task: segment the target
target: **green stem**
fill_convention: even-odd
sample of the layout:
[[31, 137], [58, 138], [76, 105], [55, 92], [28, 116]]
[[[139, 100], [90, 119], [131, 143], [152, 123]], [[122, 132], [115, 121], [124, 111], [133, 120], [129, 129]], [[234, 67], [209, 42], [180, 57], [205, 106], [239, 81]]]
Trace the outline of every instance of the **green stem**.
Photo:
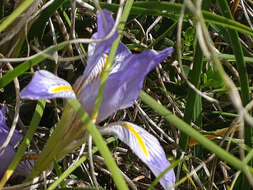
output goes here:
[[[62, 173], [62, 175], [58, 177], [58, 179], [54, 181], [54, 183], [49, 186], [48, 189], [48, 190], [52, 190], [54, 189], [67, 177], [76, 169], [87, 159], [88, 155], [85, 155], [83, 156], [76, 162], [70, 167]], [[115, 141], [115, 138], [113, 137], [111, 137], [107, 139], [106, 142], [108, 144]], [[97, 152], [98, 150], [97, 146], [96, 148], [95, 146], [92, 150], [92, 152], [93, 154]]]
[[44, 109], [46, 104], [46, 101], [45, 100], [41, 100], [39, 101], [38, 101], [33, 117], [27, 132], [25, 136], [22, 141], [21, 145], [20, 145], [16, 154], [16, 155], [12, 161], [3, 177], [0, 182], [0, 189], [2, 189], [2, 188], [11, 176], [17, 166], [21, 160], [26, 150], [30, 143], [40, 121], [43, 114]]
[[[230, 40], [230, 42], [232, 46], [233, 52], [235, 56], [237, 69], [238, 69], [240, 81], [241, 90], [242, 102], [244, 106], [247, 105], [250, 99], [249, 81], [247, 71], [246, 64], [244, 60], [244, 56], [241, 44], [239, 38], [238, 32], [235, 31], [231, 29], [227, 29]], [[218, 3], [224, 16], [230, 19], [233, 19], [230, 9], [226, 0], [219, 0]], [[250, 126], [246, 127], [245, 128], [245, 144], [251, 146], [251, 137], [252, 131]]]
[[33, 0], [26, 0], [22, 2], [23, 3], [19, 5], [11, 14], [11, 15], [8, 16], [0, 25], [0, 33], [5, 29], [19, 16], [35, 1]]
[[[238, 70], [240, 81], [241, 91], [241, 95], [243, 106], [247, 105], [250, 100], [250, 94], [247, 70], [245, 61], [244, 60], [244, 56], [238, 33], [237, 31], [231, 29], [227, 29], [228, 31], [227, 35], [228, 34], [233, 51], [236, 61], [236, 65]], [[224, 16], [232, 20], [233, 18], [232, 14], [231, 14], [229, 6], [227, 1], [225, 0], [221, 0], [217, 1], [220, 7], [220, 9]], [[253, 131], [251, 127], [251, 126], [246, 123], [244, 129], [244, 134], [245, 144], [249, 146], [250, 148], [252, 145], [252, 137]], [[246, 175], [245, 177], [244, 175], [239, 178], [237, 186], [239, 187], [243, 184], [245, 189], [249, 189], [251, 188], [249, 183], [247, 180]], [[251, 162], [250, 160], [249, 165], [253, 166], [253, 164], [252, 160]]]
[[[201, 102], [201, 97], [191, 88], [189, 87], [187, 100], [186, 107], [184, 115], [184, 121], [189, 124], [193, 121], [194, 121], [199, 117], [202, 108], [200, 104], [199, 105], [197, 99], [198, 97]], [[200, 47], [198, 43], [196, 42], [195, 54], [193, 62], [193, 68], [189, 76], [190, 76], [190, 80], [193, 85], [197, 88], [199, 88], [200, 84], [200, 79], [203, 62], [203, 54]], [[189, 136], [184, 133], [183, 132], [180, 138], [180, 146], [186, 151], [188, 145], [189, 137]]]
[[92, 136], [93, 140], [98, 148], [98, 149], [102, 156], [105, 160], [105, 163], [112, 175], [114, 181], [118, 189], [123, 190], [128, 189], [128, 188], [123, 178], [121, 173], [116, 164], [103, 138], [93, 122], [90, 118], [89, 116], [84, 110], [82, 106], [78, 101], [78, 100], [73, 99], [69, 99], [67, 100], [70, 106], [76, 111], [78, 116], [85, 126], [90, 135]]
[[[194, 129], [191, 126], [180, 119], [175, 115], [168, 110], [162, 105], [160, 104], [155, 100], [147, 94], [145, 92], [141, 91], [140, 96], [141, 100], [151, 107], [153, 109], [159, 114], [162, 116], [174, 126], [178, 128], [181, 131], [185, 133], [194, 139], [200, 144], [202, 145], [207, 149], [216, 154], [218, 157], [232, 165], [235, 168], [242, 171], [244, 170], [242, 161], [237, 158], [221, 148], [221, 147], [217, 145], [213, 142], [206, 138], [204, 136]], [[253, 169], [252, 167], [248, 167], [248, 168], [253, 175]]]
[[94, 106], [93, 115], [92, 117], [97, 115], [99, 113], [99, 109], [102, 101], [104, 91], [106, 84], [107, 79], [108, 79], [113, 62], [115, 56], [117, 51], [118, 46], [120, 42], [121, 38], [123, 34], [123, 30], [129, 14], [133, 3], [133, 0], [130, 0], [126, 1], [125, 7], [121, 17], [121, 21], [118, 27], [118, 30], [119, 34], [116, 40], [113, 42], [111, 50], [108, 58], [108, 62], [105, 66], [104, 74], [102, 75], [101, 82], [97, 98]]
[[66, 105], [62, 117], [53, 133], [47, 141], [46, 145], [44, 146], [43, 150], [40, 155], [37, 161], [36, 162], [34, 167], [30, 175], [27, 179], [27, 181], [32, 179], [37, 176], [43, 171], [49, 168], [52, 163], [55, 159], [57, 153], [55, 150], [59, 145], [59, 143], [64, 133], [68, 127], [70, 125], [68, 120], [69, 120], [70, 111], [72, 110], [70, 106], [68, 105]]

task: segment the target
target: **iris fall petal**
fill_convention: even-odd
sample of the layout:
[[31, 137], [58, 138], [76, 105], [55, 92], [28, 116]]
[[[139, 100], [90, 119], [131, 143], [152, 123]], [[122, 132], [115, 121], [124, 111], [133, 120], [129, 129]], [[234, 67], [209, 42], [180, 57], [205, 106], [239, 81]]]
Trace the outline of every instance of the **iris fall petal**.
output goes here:
[[[102, 130], [106, 134], [111, 134], [118, 137], [121, 141], [128, 145], [135, 154], [149, 167], [156, 177], [160, 175], [160, 173], [170, 166], [170, 164], [165, 155], [165, 153], [158, 140], [152, 135], [142, 128], [134, 124], [127, 122], [116, 122], [118, 123], [113, 123], [109, 125]], [[173, 189], [173, 185], [175, 184], [175, 175], [173, 169], [171, 169], [159, 180], [164, 189]]]
[[20, 98], [35, 99], [33, 100], [40, 99], [63, 98], [74, 98], [76, 97], [74, 91], [73, 91], [71, 86], [68, 82], [64, 80], [45, 70], [41, 70], [36, 72], [35, 73], [31, 82], [22, 90], [20, 96], [22, 97]]

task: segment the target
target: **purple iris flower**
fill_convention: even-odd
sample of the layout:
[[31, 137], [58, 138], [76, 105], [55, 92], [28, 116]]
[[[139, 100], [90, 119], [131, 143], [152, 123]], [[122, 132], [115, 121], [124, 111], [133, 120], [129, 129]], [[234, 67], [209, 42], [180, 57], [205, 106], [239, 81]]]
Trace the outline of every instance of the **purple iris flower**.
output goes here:
[[[1, 178], [7, 169], [9, 165], [13, 159], [16, 153], [15, 147], [20, 140], [24, 136], [21, 134], [16, 130], [15, 130], [13, 135], [9, 143], [5, 149], [0, 153], [0, 178]], [[10, 130], [5, 121], [6, 108], [8, 108], [5, 106], [4, 105], [0, 111], [0, 146], [2, 146], [8, 135]], [[31, 167], [28, 167], [27, 169], [27, 163], [30, 161], [21, 161], [19, 165], [17, 167], [14, 174], [17, 175], [26, 176], [30, 173], [31, 169]]]
[[[169, 56], [173, 52], [173, 48], [167, 48], [160, 52], [150, 50], [146, 50], [139, 54], [132, 54], [128, 48], [122, 43], [120, 43], [108, 78], [99, 112], [96, 118], [96, 123], [103, 121], [117, 111], [131, 106], [138, 97], [145, 77], [153, 68]], [[77, 98], [91, 117], [93, 111], [95, 102], [104, 70], [113, 41], [117, 38], [118, 34], [117, 32], [108, 39], [98, 43], [90, 43], [88, 49], [88, 61], [84, 72], [75, 83], [72, 89], [70, 84], [66, 81], [45, 70], [37, 71], [29, 85], [24, 88], [21, 93], [21, 98], [33, 99], [68, 98]], [[170, 165], [161, 146], [156, 138], [143, 129], [129, 122], [110, 124], [107, 128], [111, 133], [116, 136], [130, 147], [134, 152], [151, 170], [157, 176]], [[98, 13], [97, 18], [98, 31], [91, 37], [94, 39], [102, 39], [110, 32], [114, 24], [110, 11], [104, 10]], [[175, 182], [175, 176], [172, 169], [159, 181], [164, 188], [172, 187]]]

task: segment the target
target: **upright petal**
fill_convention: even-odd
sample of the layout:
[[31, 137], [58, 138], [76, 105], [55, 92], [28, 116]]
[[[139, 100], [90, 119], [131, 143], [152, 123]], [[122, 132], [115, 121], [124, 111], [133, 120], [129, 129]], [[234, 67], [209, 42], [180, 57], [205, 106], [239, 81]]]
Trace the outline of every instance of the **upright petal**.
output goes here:
[[[114, 25], [114, 20], [111, 12], [105, 9], [101, 10], [103, 11], [98, 11], [97, 16], [97, 30], [96, 37], [97, 39], [101, 39], [105, 37], [106, 35], [110, 33]], [[109, 39], [112, 40], [112, 41], [116, 39], [118, 34], [116, 29], [116, 31], [115, 34]]]
[[31, 82], [22, 90], [20, 95], [22, 97], [20, 98], [34, 99], [32, 100], [41, 99], [64, 98], [74, 98], [76, 97], [74, 92], [71, 86], [68, 82], [64, 80], [45, 70], [36, 71]]
[[[118, 35], [117, 30], [114, 35], [110, 38], [101, 42], [95, 43], [90, 43], [88, 47], [88, 60], [86, 70], [84, 71], [84, 75], [85, 75], [89, 74], [93, 67], [98, 61], [103, 54], [107, 54], [108, 56], [108, 53], [114, 40], [116, 39]], [[114, 24], [114, 20], [110, 12], [106, 10], [101, 10], [103, 11], [99, 11], [97, 15], [97, 32], [91, 37], [94, 39], [103, 39], [111, 30]]]
[[[119, 67], [116, 72], [114, 72], [109, 76], [104, 93], [103, 99], [101, 105], [97, 120], [97, 122], [102, 121], [117, 111], [117, 110], [126, 108], [132, 106], [134, 102], [138, 97], [143, 84], [144, 79], [147, 74], [158, 64], [162, 61], [173, 52], [173, 48], [168, 48], [158, 53], [154, 51], [147, 50], [140, 54], [135, 54], [127, 56], [123, 63]], [[78, 98], [88, 113], [90, 114], [92, 113], [98, 90], [100, 83], [100, 79], [98, 78], [85, 86], [81, 93], [79, 94]]]
[[[92, 76], [94, 78], [95, 75], [98, 76], [103, 67], [105, 62], [104, 55], [108, 56], [113, 42], [117, 37], [118, 35], [117, 29], [114, 34], [108, 39], [98, 43], [93, 43], [89, 44], [88, 49], [88, 59], [87, 66], [84, 72], [84, 76], [86, 79], [88, 75]], [[106, 10], [103, 10], [98, 12], [97, 16], [97, 20], [98, 30], [92, 37], [94, 39], [103, 39], [112, 29], [114, 24], [114, 20], [110, 12]], [[122, 62], [120, 61], [124, 59], [121, 59], [132, 53], [128, 50], [128, 48], [123, 44], [121, 42], [117, 51], [117, 54], [115, 58], [115, 62]]]
[[[97, 16], [97, 32], [92, 35], [92, 38], [95, 39], [102, 39], [107, 36], [106, 35], [110, 33], [112, 29], [114, 24], [114, 20], [110, 12], [104, 9], [102, 11], [98, 11]], [[99, 45], [104, 42], [103, 40], [103, 42], [95, 43], [90, 43], [88, 47], [88, 57], [91, 57], [94, 53], [97, 45]], [[110, 43], [111, 45], [116, 38], [117, 38], [118, 34], [117, 29], [116, 31], [112, 36], [112, 37], [107, 40], [109, 42], [106, 44]]]
[[[160, 173], [170, 166], [169, 162], [166, 158], [164, 151], [159, 142], [155, 137], [142, 128], [134, 124], [127, 122], [119, 122], [108, 125], [100, 131], [105, 134], [110, 134], [118, 137], [122, 141], [129, 146], [134, 153], [149, 167], [156, 177], [160, 175]], [[164, 175], [160, 182], [164, 189], [169, 189], [167, 188], [173, 189], [173, 185], [175, 184], [175, 175], [173, 170], [171, 169]]]
[[[90, 58], [88, 58], [88, 63], [87, 67], [86, 67], [83, 75], [79, 77], [77, 81], [75, 82], [74, 89], [77, 93], [77, 94], [89, 83], [97, 79], [102, 77], [104, 70], [105, 66], [106, 66], [109, 54], [109, 52], [110, 49], [107, 50], [109, 51], [102, 52], [101, 52], [96, 56], [97, 57], [93, 56]], [[131, 55], [131, 53], [127, 47], [124, 44], [120, 43], [111, 69], [111, 73], [110, 74], [117, 72], [125, 58], [130, 55]], [[94, 61], [93, 62], [89, 64], [89, 60], [91, 59]]]

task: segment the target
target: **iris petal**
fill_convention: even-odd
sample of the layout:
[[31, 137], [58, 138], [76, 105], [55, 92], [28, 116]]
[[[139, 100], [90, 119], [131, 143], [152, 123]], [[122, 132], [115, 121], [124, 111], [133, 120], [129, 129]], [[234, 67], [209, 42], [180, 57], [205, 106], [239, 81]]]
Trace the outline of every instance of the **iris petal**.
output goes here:
[[[87, 77], [91, 72], [96, 65], [104, 54], [109, 55], [110, 49], [114, 40], [117, 38], [118, 34], [116, 31], [115, 34], [110, 38], [104, 41], [97, 43], [93, 43], [89, 44], [88, 49], [88, 60], [86, 68], [84, 72], [84, 77]], [[114, 20], [110, 12], [106, 10], [101, 11], [103, 12], [99, 11], [97, 15], [97, 19], [98, 31], [91, 37], [94, 39], [103, 39], [111, 30], [114, 24]]]
[[[95, 55], [93, 56], [88, 57], [88, 63], [83, 75], [82, 77], [84, 81], [85, 79], [86, 84], [92, 80], [98, 77], [103, 69], [104, 69], [106, 61], [110, 52], [111, 46], [109, 46], [100, 51], [97, 48], [95, 51]], [[120, 43], [111, 69], [111, 73], [117, 72], [120, 67], [120, 66], [124, 59], [130, 55], [131, 55], [131, 53], [127, 47], [124, 44]], [[107, 40], [100, 45], [105, 46], [106, 46]]]
[[[7, 137], [10, 129], [6, 124], [5, 117], [7, 106], [3, 106], [0, 111], [0, 147], [3, 144]], [[9, 143], [9, 145], [13, 146], [14, 147], [21, 139], [23, 135], [21, 134], [16, 130], [15, 130], [13, 135]]]
[[22, 97], [20, 98], [37, 99], [41, 99], [62, 98], [74, 98], [76, 97], [74, 91], [73, 91], [71, 86], [68, 82], [64, 80], [45, 70], [42, 70], [35, 72], [34, 76], [32, 80], [29, 84], [29, 85], [24, 88], [21, 92], [20, 96]]
[[[14, 148], [21, 139], [23, 135], [21, 134], [16, 130], [15, 130], [11, 139], [9, 143], [5, 149], [0, 153], [0, 178], [2, 177], [9, 165], [13, 159], [16, 153], [15, 149]], [[0, 148], [5, 141], [9, 133], [9, 128], [6, 124], [5, 119], [6, 109], [7, 107], [5, 106], [4, 105], [0, 111]], [[25, 169], [24, 172], [26, 172]]]
[[[143, 84], [144, 79], [149, 72], [158, 64], [162, 61], [173, 52], [173, 48], [168, 48], [160, 52], [158, 52], [147, 50], [140, 54], [134, 54], [127, 56], [114, 72], [111, 73], [108, 79], [105, 90], [97, 120], [98, 123], [104, 120], [118, 110], [126, 108], [132, 106], [134, 102], [138, 97]], [[91, 114], [93, 111], [94, 104], [96, 99], [101, 79], [97, 78], [86, 85], [82, 90], [78, 98], [88, 113]]]
[[[16, 152], [12, 146], [8, 145], [5, 149], [5, 150], [0, 153], [0, 164], [1, 162], [0, 171], [0, 178], [1, 178], [7, 169], [9, 165], [13, 159], [16, 153]], [[2, 135], [0, 138], [1, 139], [2, 139]]]
[[[103, 66], [96, 64], [102, 61], [100, 59], [104, 59], [104, 55], [109, 55], [110, 51], [113, 41], [117, 38], [118, 34], [117, 29], [116, 32], [108, 39], [104, 41], [97, 43], [90, 43], [88, 47], [88, 60], [86, 68], [84, 72], [84, 78], [87, 78], [92, 72], [92, 78], [95, 78], [94, 75], [98, 76], [100, 71], [102, 70]], [[94, 39], [103, 39], [112, 29], [114, 24], [114, 20], [110, 12], [106, 10], [102, 10], [104, 11], [99, 11], [97, 15], [97, 19], [98, 31], [91, 37]], [[124, 58], [131, 54], [131, 53], [128, 49], [124, 44], [120, 43], [114, 60], [114, 64], [113, 68], [117, 65], [122, 62]], [[94, 71], [99, 71], [95, 74]]]
[[[97, 28], [96, 38], [101, 39], [105, 37], [112, 29], [114, 25], [114, 20], [111, 12], [105, 9], [101, 10], [103, 11], [98, 11], [97, 18], [97, 22], [98, 30]], [[116, 39], [118, 34], [116, 29], [115, 35], [114, 33], [111, 38], [108, 38], [112, 41]]]
[[[158, 140], [152, 135], [142, 128], [134, 124], [127, 122], [116, 122], [118, 123], [113, 123], [104, 128], [103, 131], [108, 134], [111, 134], [118, 137], [121, 141], [128, 145], [135, 154], [149, 167], [156, 177], [160, 175], [160, 173], [170, 166], [170, 164], [165, 155], [165, 153]], [[173, 189], [173, 185], [175, 184], [175, 175], [173, 170], [171, 169], [159, 180], [164, 189], [169, 189], [167, 188]]]
[[8, 127], [6, 126], [5, 117], [7, 106], [3, 106], [0, 111], [0, 126], [5, 128], [5, 126]]
[[33, 152], [28, 152], [30, 153], [25, 154], [22, 159], [19, 163], [15, 170], [14, 174], [13, 175], [19, 176], [23, 176], [28, 177], [34, 166], [35, 162], [38, 158], [39, 155]]

